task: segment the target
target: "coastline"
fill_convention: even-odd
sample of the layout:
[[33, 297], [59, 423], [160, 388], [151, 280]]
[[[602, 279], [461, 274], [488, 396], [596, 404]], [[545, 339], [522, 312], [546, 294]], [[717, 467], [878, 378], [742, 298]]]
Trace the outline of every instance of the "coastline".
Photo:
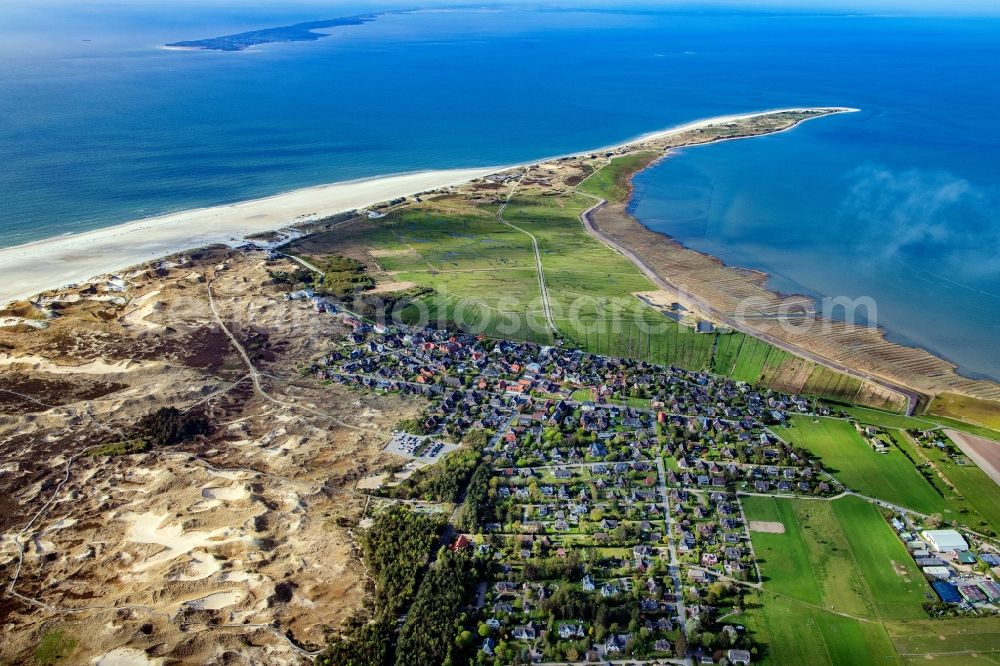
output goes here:
[[654, 283], [687, 293], [709, 317], [807, 360], [861, 380], [865, 394], [912, 411], [921, 407], [929, 397], [948, 392], [1000, 402], [1000, 383], [961, 376], [954, 365], [924, 349], [888, 341], [885, 330], [851, 326], [814, 318], [811, 312], [795, 315], [796, 321], [820, 320], [819, 332], [789, 334], [782, 321], [789, 305], [800, 308], [813, 297], [777, 293], [766, 286], [767, 274], [727, 265], [718, 258], [692, 250], [665, 234], [645, 228], [628, 210], [632, 190], [631, 179], [637, 172], [670, 155], [672, 149], [785, 132], [810, 119], [858, 111], [847, 107], [803, 107], [708, 118], [645, 134], [612, 146], [506, 166], [415, 172], [314, 186], [241, 202], [184, 211], [0, 249], [0, 304], [26, 299], [45, 291], [115, 273], [176, 254], [215, 244], [236, 245], [257, 234], [295, 228], [341, 213], [420, 193], [474, 189], [479, 179], [513, 170], [561, 163], [606, 167], [614, 157], [638, 153], [655, 155], [646, 163], [623, 173], [627, 190], [625, 198], [590, 208], [581, 218], [586, 228], [600, 241], [629, 258]]
[[[779, 292], [767, 286], [768, 273], [727, 264], [720, 258], [690, 248], [668, 234], [646, 227], [629, 210], [633, 195], [632, 177], [658, 163], [664, 155], [627, 174], [628, 192], [623, 200], [612, 202], [601, 200], [581, 214], [581, 223], [596, 239], [624, 255], [655, 284], [669, 291], [679, 291], [691, 298], [703, 312], [727, 325], [808, 360], [854, 377], [905, 399], [910, 413], [921, 411], [933, 397], [942, 393], [955, 393], [985, 400], [1000, 401], [1000, 384], [988, 379], [963, 376], [955, 364], [923, 347], [896, 342], [885, 329], [856, 326], [817, 317], [798, 317], [797, 322], [814, 321], [820, 324], [802, 332], [786, 330], [777, 314], [782, 306], [813, 297]], [[742, 318], [735, 318], [728, 313], [739, 312], [746, 301], [755, 303]]]
[[415, 172], [318, 185], [235, 203], [193, 209], [141, 219], [70, 235], [61, 235], [0, 249], [0, 306], [73, 283], [85, 282], [96, 276], [121, 271], [136, 265], [213, 244], [242, 242], [245, 237], [309, 222], [339, 213], [426, 191], [460, 185], [477, 178], [529, 165], [582, 156], [597, 152], [634, 150], [643, 145], [695, 130], [784, 113], [814, 111], [822, 115], [858, 111], [847, 107], [800, 107], [703, 118], [672, 127], [643, 134], [613, 145], [568, 154], [545, 157], [515, 165]]
[[46, 290], [86, 281], [96, 276], [111, 273], [177, 253], [219, 243], [237, 243], [254, 234], [272, 231], [428, 190], [455, 186], [503, 169], [495, 167], [428, 171], [320, 185], [232, 204], [193, 209], [134, 221], [70, 235], [63, 235], [0, 249], [0, 304], [25, 299]]

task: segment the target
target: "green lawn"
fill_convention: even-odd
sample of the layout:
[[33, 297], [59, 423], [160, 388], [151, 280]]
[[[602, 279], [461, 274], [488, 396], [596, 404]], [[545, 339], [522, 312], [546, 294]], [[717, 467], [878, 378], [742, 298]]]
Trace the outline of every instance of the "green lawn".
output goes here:
[[900, 451], [883, 454], [874, 453], [851, 423], [844, 420], [793, 416], [787, 428], [780, 428], [776, 431], [780, 436], [820, 457], [825, 468], [852, 490], [928, 514], [935, 513], [950, 514], [952, 509]]

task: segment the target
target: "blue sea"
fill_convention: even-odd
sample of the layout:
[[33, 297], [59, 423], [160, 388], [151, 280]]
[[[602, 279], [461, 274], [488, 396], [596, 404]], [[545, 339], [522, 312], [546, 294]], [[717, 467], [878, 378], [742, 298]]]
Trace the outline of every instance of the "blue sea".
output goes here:
[[619, 10], [459, 9], [386, 14], [364, 25], [335, 28], [321, 41], [270, 45], [238, 53], [169, 51], [157, 45], [372, 11], [368, 6], [281, 3], [277, 9], [263, 5], [103, 3], [8, 0], [0, 6], [0, 245], [7, 246], [187, 208], [230, 202], [314, 184], [421, 169], [507, 164], [600, 146], [705, 116], [803, 105], [844, 105], [862, 112], [815, 120], [784, 134], [685, 150], [638, 176], [632, 210], [644, 224], [735, 265], [764, 270], [777, 290], [876, 300], [877, 321], [893, 338], [924, 347], [957, 363], [966, 375], [1000, 378], [1000, 230], [1000, 17], [733, 10], [709, 6]]

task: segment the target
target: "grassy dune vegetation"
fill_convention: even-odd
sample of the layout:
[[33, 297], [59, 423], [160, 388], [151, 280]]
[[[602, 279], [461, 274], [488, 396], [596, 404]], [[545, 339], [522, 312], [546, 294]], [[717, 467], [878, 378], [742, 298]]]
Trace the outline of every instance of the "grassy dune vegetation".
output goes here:
[[655, 152], [649, 151], [635, 153], [616, 158], [597, 171], [579, 185], [578, 189], [613, 202], [620, 202], [625, 200], [630, 191], [630, 181], [632, 174], [644, 168], [660, 156]]
[[742, 499], [748, 519], [783, 523], [785, 534], [754, 532], [752, 538], [764, 579], [764, 588], [744, 614], [731, 620], [742, 623], [769, 648], [762, 661], [768, 664], [810, 663], [817, 664], [902, 663], [888, 627], [903, 633], [910, 621], [922, 621], [926, 616], [920, 606], [930, 592], [925, 580], [875, 506], [857, 498], [847, 497], [830, 502], [749, 497]]

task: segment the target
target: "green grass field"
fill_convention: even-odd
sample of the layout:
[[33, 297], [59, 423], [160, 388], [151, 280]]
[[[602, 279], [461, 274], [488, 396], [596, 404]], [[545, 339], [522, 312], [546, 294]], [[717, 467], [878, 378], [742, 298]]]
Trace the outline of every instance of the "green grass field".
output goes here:
[[946, 452], [933, 447], [921, 447], [908, 435], [901, 430], [893, 429], [889, 433], [896, 445], [917, 464], [930, 471], [930, 481], [947, 500], [958, 515], [951, 514], [946, 517], [983, 533], [996, 532], [1000, 524], [1000, 490], [992, 479], [971, 461], [966, 464], [956, 464]]
[[855, 497], [844, 497], [830, 503], [847, 542], [851, 558], [861, 574], [865, 591], [874, 603], [878, 616], [883, 619], [922, 619], [926, 616], [920, 604], [931, 598], [932, 593], [922, 573], [876, 507], [870, 503]]
[[614, 202], [624, 200], [628, 193], [628, 184], [631, 177], [635, 172], [642, 169], [659, 156], [656, 152], [649, 151], [631, 154], [613, 159], [610, 163], [602, 167], [582, 183], [578, 189]]
[[806, 449], [820, 457], [825, 468], [852, 490], [928, 514], [939, 513], [951, 519], [952, 508], [900, 451], [892, 451], [887, 454], [875, 454], [850, 422], [835, 419], [792, 416], [788, 427], [776, 429], [777, 434], [795, 445]]
[[757, 592], [747, 596], [747, 609], [743, 614], [730, 617], [728, 621], [745, 625], [756, 644], [763, 646], [760, 658], [755, 663], [767, 666], [784, 666], [792, 664], [807, 664], [811, 666], [855, 666], [861, 664], [901, 664], [901, 660], [887, 632], [880, 623], [861, 621], [814, 608], [791, 600], [764, 592]]
[[922, 575], [877, 509], [870, 503], [855, 497], [844, 497], [831, 502], [819, 500], [790, 500], [756, 497], [742, 499], [749, 519], [781, 523], [785, 528], [785, 534], [754, 532], [752, 538], [767, 590], [828, 609], [872, 619], [913, 619], [926, 617], [921, 606], [929, 589]]
[[745, 613], [730, 620], [745, 624], [759, 642], [765, 643], [764, 664], [831, 664], [902, 663], [884, 623], [925, 619], [921, 605], [930, 591], [923, 577], [875, 506], [853, 496], [830, 501], [746, 497], [741, 500], [749, 520], [780, 522], [786, 530], [783, 534], [752, 532], [752, 539], [764, 579], [763, 590]]
[[935, 666], [940, 664], [953, 665], [1000, 664], [1000, 617], [941, 619], [885, 623], [887, 628], [900, 654], [904, 657], [905, 663], [926, 663], [931, 657]]

